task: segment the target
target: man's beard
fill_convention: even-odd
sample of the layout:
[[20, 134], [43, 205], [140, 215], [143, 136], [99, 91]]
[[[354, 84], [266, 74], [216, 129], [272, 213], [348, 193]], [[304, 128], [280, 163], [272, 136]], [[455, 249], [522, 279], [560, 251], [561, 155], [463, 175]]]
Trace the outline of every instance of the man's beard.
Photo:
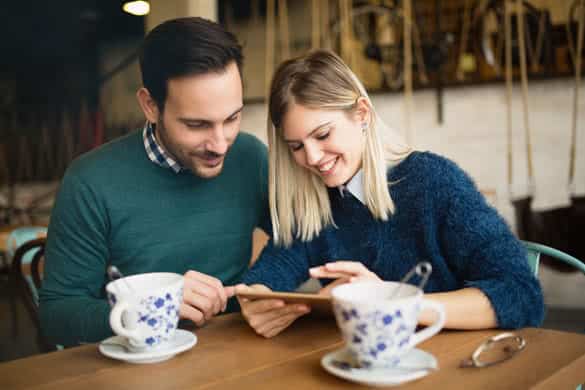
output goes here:
[[[208, 151], [204, 151], [206, 152], [193, 154], [198, 160], [199, 160], [200, 164], [193, 163], [193, 159], [189, 161], [189, 165], [182, 163], [184, 167], [189, 169], [193, 174], [202, 178], [212, 178], [218, 176], [221, 172], [223, 168], [224, 161], [225, 155], [218, 154], [214, 152]], [[201, 163], [201, 160], [206, 161], [212, 160], [214, 159], [220, 159], [218, 163], [211, 166]]]
[[[161, 146], [182, 168], [191, 171], [193, 174], [202, 178], [212, 178], [217, 176], [222, 172], [224, 160], [222, 159], [216, 166], [207, 166], [202, 162], [225, 157], [226, 154], [219, 154], [212, 151], [193, 152], [189, 152], [184, 156], [179, 152], [180, 148], [179, 147], [175, 148], [174, 144], [167, 139], [166, 134], [166, 129], [162, 122], [158, 122], [155, 128], [155, 132], [158, 141]], [[198, 159], [194, 161], [192, 157]]]

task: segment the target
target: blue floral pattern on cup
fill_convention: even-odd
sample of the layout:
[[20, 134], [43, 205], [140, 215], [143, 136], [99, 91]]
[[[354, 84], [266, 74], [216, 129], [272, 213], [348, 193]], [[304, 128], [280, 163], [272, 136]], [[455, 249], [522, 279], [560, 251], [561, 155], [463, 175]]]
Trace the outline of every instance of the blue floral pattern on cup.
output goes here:
[[[176, 304], [177, 300], [173, 300], [171, 293], [167, 293], [163, 296], [148, 296], [140, 301], [140, 310], [138, 310], [138, 323], [144, 323], [153, 331], [159, 333], [145, 338], [144, 344], [153, 347], [170, 340], [169, 335], [173, 332], [177, 325], [179, 318], [179, 311], [180, 307]], [[182, 297], [182, 288], [176, 295]]]
[[[106, 288], [108, 301], [113, 309], [110, 315], [110, 323], [114, 332], [128, 338], [131, 349], [140, 350], [146, 348], [156, 348], [172, 340], [179, 321], [179, 312], [183, 294], [182, 275], [171, 276], [177, 280], [172, 282], [166, 287], [153, 288], [154, 292], [150, 294], [144, 289], [151, 284], [145, 281], [142, 285], [142, 290], [131, 293], [126, 290], [116, 288], [111, 282]], [[131, 283], [133, 278], [160, 280], [155, 278], [165, 278], [164, 274], [145, 274], [129, 277]], [[168, 275], [165, 283], [168, 283]]]
[[[394, 308], [388, 311], [377, 309], [373, 310], [335, 304], [334, 309], [337, 320], [347, 342], [348, 350], [359, 366], [366, 368], [376, 365], [380, 366], [393, 367], [400, 363], [400, 355], [410, 348], [410, 338], [416, 326], [416, 314], [403, 312], [409, 308]], [[419, 308], [415, 305], [409, 309], [418, 312]]]

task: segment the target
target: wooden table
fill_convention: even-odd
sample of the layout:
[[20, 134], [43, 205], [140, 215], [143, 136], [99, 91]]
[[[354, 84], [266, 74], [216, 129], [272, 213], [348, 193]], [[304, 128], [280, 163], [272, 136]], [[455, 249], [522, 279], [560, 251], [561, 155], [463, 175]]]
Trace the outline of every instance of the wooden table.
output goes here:
[[[329, 374], [320, 367], [320, 359], [325, 353], [342, 346], [335, 323], [330, 319], [306, 318], [298, 321], [283, 333], [272, 339], [264, 339], [255, 335], [238, 313], [216, 318], [204, 328], [197, 330], [198, 344], [192, 349], [168, 361], [151, 365], [135, 365], [106, 358], [99, 353], [96, 345], [89, 345], [0, 364], [0, 389], [104, 389], [112, 390], [145, 389], [331, 389], [361, 388], [362, 386], [345, 381]], [[574, 389], [578, 383], [585, 382], [585, 335], [541, 329], [528, 328], [517, 331], [527, 340], [527, 349], [507, 362], [484, 369], [458, 368], [459, 361], [469, 356], [479, 343], [499, 331], [445, 331], [420, 345], [422, 349], [432, 353], [438, 359], [440, 370], [421, 379], [401, 386], [410, 389]]]

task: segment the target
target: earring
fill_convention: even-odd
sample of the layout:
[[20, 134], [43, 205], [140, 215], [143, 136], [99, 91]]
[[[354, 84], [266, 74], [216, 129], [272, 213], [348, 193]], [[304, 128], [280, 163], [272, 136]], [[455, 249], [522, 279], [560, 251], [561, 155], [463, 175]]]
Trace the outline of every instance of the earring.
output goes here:
[[362, 133], [365, 133], [368, 127], [367, 123], [365, 122], [364, 121], [361, 125]]

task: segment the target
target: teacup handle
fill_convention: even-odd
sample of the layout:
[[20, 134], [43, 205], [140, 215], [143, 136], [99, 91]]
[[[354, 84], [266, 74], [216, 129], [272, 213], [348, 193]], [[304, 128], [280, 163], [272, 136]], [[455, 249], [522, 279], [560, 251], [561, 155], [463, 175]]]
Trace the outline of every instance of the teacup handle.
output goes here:
[[439, 332], [443, 327], [446, 319], [445, 310], [443, 304], [435, 301], [423, 299], [421, 302], [421, 311], [428, 309], [432, 309], [438, 314], [438, 318], [436, 322], [417, 332], [413, 334], [410, 340], [410, 346], [413, 347], [425, 340], [433, 336]]
[[140, 333], [137, 329], [135, 330], [131, 330], [123, 326], [122, 321], [122, 317], [124, 312], [128, 311], [131, 307], [129, 303], [124, 301], [120, 301], [115, 304], [110, 313], [109, 319], [111, 328], [116, 334], [127, 338], [131, 340], [140, 340]]

